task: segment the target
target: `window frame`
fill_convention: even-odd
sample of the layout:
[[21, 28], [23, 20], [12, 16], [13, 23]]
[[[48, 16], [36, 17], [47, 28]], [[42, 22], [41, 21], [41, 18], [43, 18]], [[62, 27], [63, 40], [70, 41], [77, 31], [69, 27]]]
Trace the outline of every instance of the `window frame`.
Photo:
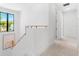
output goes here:
[[[15, 31], [14, 27], [15, 29], [14, 22], [15, 24], [14, 19], [14, 14], [6, 12], [4, 12], [0, 11], [0, 24], [1, 22], [1, 13], [3, 13], [7, 14], [6, 23], [7, 21], [6, 31], [0, 31], [1, 32], [14, 32]], [[8, 26], [9, 20], [9, 14], [12, 15], [13, 15], [13, 31], [9, 31], [9, 24]], [[1, 26], [0, 28], [1, 30]]]
[[[7, 12], [8, 16], [7, 18], [8, 18], [7, 22], [9, 22], [9, 14], [12, 15], [13, 15], [13, 31], [6, 31], [9, 32], [14, 32], [14, 22], [15, 24], [14, 19], [14, 14], [8, 13]], [[8, 24], [8, 26], [9, 26], [9, 25]], [[8, 28], [9, 30], [9, 27]]]

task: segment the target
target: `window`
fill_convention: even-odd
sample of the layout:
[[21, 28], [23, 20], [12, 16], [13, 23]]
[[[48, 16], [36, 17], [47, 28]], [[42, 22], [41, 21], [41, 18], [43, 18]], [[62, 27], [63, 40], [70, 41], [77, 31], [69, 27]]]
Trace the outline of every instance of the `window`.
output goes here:
[[3, 12], [0, 12], [0, 32], [10, 32], [14, 31], [14, 14], [7, 13]]
[[8, 14], [8, 29], [9, 33], [10, 31], [14, 31], [14, 15], [12, 14]]

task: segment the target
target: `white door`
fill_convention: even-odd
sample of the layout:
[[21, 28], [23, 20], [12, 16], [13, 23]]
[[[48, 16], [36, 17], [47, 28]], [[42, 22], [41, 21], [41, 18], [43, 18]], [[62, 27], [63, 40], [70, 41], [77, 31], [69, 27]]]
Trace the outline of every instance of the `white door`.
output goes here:
[[78, 23], [77, 10], [69, 10], [71, 11], [67, 11], [63, 13], [63, 24], [64, 36], [66, 38], [77, 39], [77, 35], [78, 27]]

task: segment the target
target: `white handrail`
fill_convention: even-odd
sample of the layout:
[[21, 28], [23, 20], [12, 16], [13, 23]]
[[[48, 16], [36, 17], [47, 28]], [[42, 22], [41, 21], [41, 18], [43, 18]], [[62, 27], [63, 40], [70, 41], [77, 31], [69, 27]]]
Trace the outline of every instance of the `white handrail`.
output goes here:
[[45, 27], [45, 28], [49, 26], [43, 25], [28, 25], [30, 26], [26, 26], [26, 28], [31, 28], [35, 27], [36, 28], [41, 27]]
[[24, 37], [25, 35], [26, 37], [27, 29], [27, 28], [31, 28], [35, 27], [37, 29], [39, 27], [43, 27], [47, 28], [49, 26], [43, 25], [28, 25], [30, 26], [25, 26], [25, 33], [20, 37], [16, 43], [17, 45]]

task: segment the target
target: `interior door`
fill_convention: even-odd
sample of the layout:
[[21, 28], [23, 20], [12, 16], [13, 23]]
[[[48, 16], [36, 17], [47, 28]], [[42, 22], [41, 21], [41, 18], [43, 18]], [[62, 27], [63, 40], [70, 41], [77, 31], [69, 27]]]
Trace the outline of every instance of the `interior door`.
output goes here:
[[78, 27], [77, 28], [78, 24], [78, 19], [77, 14], [77, 10], [69, 10], [71, 11], [67, 11], [63, 13], [63, 23], [64, 27], [63, 25], [64, 33], [64, 37], [67, 38], [77, 39], [77, 35]]

